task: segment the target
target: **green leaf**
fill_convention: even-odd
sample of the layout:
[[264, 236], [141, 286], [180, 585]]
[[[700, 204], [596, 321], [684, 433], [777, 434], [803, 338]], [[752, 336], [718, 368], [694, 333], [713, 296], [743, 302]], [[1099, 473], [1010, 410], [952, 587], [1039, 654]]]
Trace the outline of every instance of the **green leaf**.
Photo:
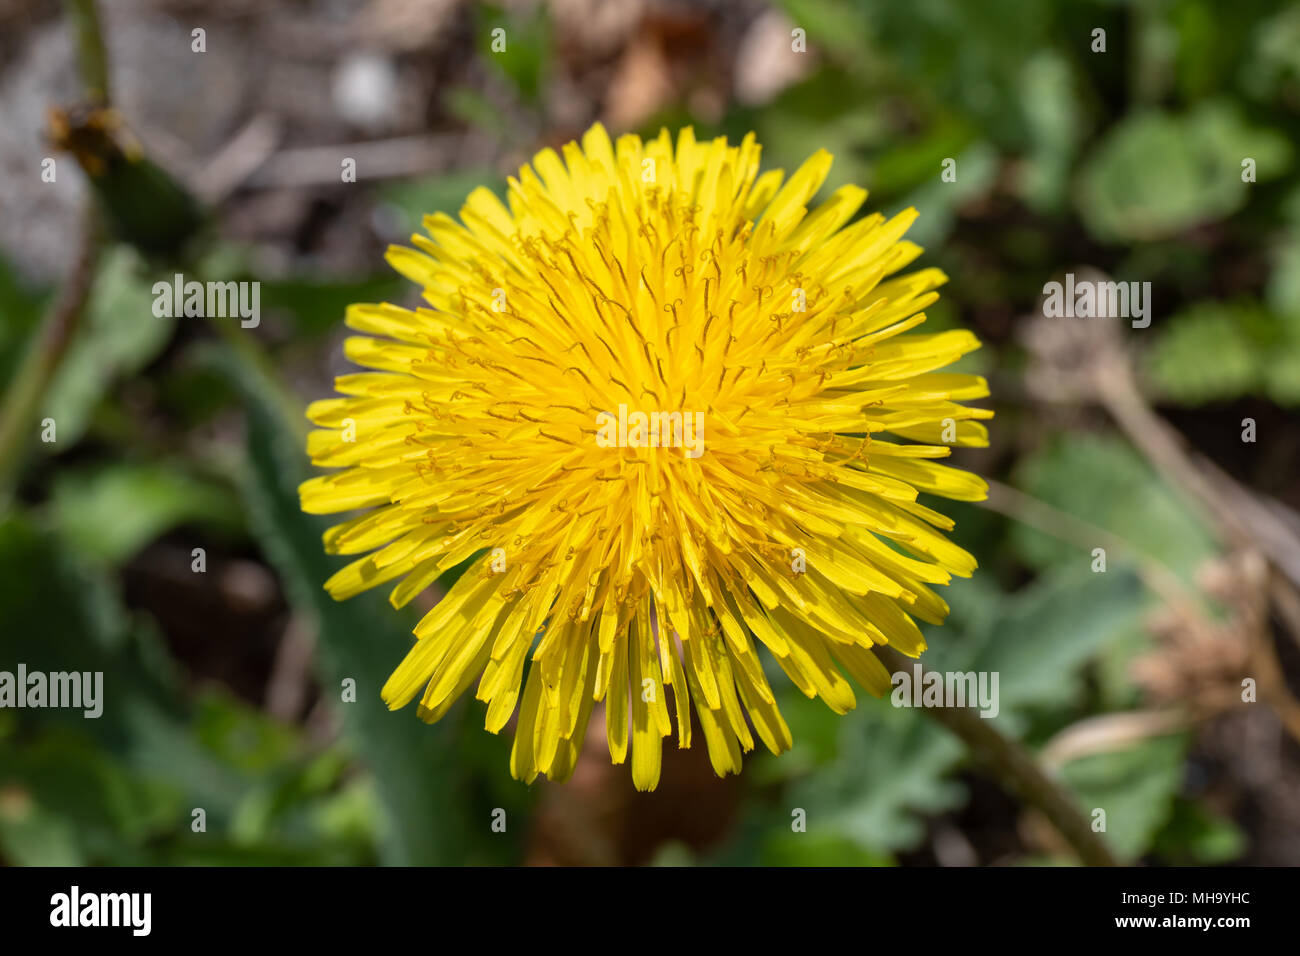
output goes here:
[[956, 181], [944, 182], [940, 177], [940, 159], [930, 167], [932, 176], [926, 183], [908, 195], [899, 205], [904, 206], [915, 206], [921, 214], [906, 235], [908, 239], [928, 248], [941, 243], [951, 231], [958, 211], [963, 205], [984, 196], [993, 185], [998, 170], [998, 159], [995, 151], [988, 143], [978, 142], [951, 158], [956, 160]]
[[[941, 183], [940, 176], [944, 159], [960, 157], [975, 144], [978, 131], [959, 119], [945, 116], [935, 120], [923, 136], [892, 145], [873, 160], [873, 173], [870, 184], [874, 192], [892, 194], [903, 192], [936, 182], [949, 189], [965, 185], [962, 162], [957, 164], [959, 174], [954, 183]], [[982, 150], [988, 151], [987, 144], [980, 144]]]
[[79, 158], [88, 150], [99, 153], [101, 168], [92, 168], [83, 164], [89, 181], [115, 237], [154, 257], [173, 257], [204, 226], [205, 214], [195, 198], [176, 178], [145, 156], [126, 151], [118, 139], [98, 126], [83, 126], [80, 133], [94, 141], [75, 150]]
[[27, 788], [11, 783], [7, 785], [0, 783], [0, 854], [13, 866], [84, 866], [86, 859], [78, 843], [77, 832], [72, 821], [38, 805]]
[[915, 814], [933, 814], [953, 809], [965, 801], [965, 787], [946, 778], [965, 756], [962, 743], [918, 711], [892, 707], [888, 699], [876, 700], [862, 693], [857, 709], [840, 720], [840, 750], [836, 760], [791, 786], [782, 804], [807, 810], [808, 835], [820, 840], [838, 836], [877, 854], [918, 845], [926, 830]]
[[1265, 396], [1285, 406], [1300, 403], [1300, 311], [1284, 316], [1249, 301], [1229, 303], [1203, 302], [1170, 319], [1147, 358], [1148, 374], [1164, 396], [1192, 406], [1208, 402], [1232, 400], [1246, 395]]
[[245, 784], [215, 765], [186, 733], [184, 711], [143, 664], [131, 623], [100, 572], [71, 557], [50, 534], [43, 533], [18, 515], [0, 523], [0, 644], [0, 662], [25, 664], [29, 671], [102, 673], [101, 716], [87, 719], [83, 709], [63, 708], [16, 712], [22, 733], [0, 739], [0, 791], [9, 786], [38, 795], [38, 804], [61, 818], [73, 820], [80, 851], [93, 863], [128, 854], [158, 828], [184, 826], [184, 806], [204, 806], [217, 827]]
[[[1246, 87], [1257, 97], [1277, 96], [1281, 100], [1288, 92], [1287, 81], [1293, 84], [1300, 80], [1300, 7], [1288, 4], [1282, 6], [1275, 16], [1253, 24], [1253, 43], [1243, 67], [1243, 77]], [[1215, 18], [1216, 38], [1223, 25], [1223, 17]]]
[[0, 381], [11, 382], [19, 361], [29, 343], [31, 331], [36, 327], [49, 296], [27, 287], [4, 258], [0, 256], [0, 314], [4, 321], [0, 323]]
[[764, 843], [759, 861], [760, 865], [780, 867], [796, 866], [873, 867], [893, 865], [894, 861], [890, 855], [866, 849], [856, 843], [852, 843], [828, 832], [794, 832], [782, 830]]
[[118, 759], [100, 749], [80, 735], [64, 731], [41, 734], [24, 747], [0, 747], [5, 766], [0, 775], [0, 790], [7, 790], [18, 807], [27, 802], [36, 808], [34, 812], [13, 811], [10, 821], [0, 824], [0, 836], [9, 851], [32, 856], [28, 865], [55, 865], [66, 861], [79, 865], [113, 859], [123, 862], [141, 861], [140, 844], [166, 831], [183, 813], [181, 794], [174, 789], [134, 774]]
[[[806, 809], [809, 837], [818, 840], [837, 838], [876, 854], [916, 846], [925, 834], [917, 815], [951, 811], [965, 800], [965, 788], [949, 778], [968, 756], [962, 742], [918, 709], [895, 707], [889, 697], [879, 701], [859, 692], [857, 710], [838, 718], [821, 704], [788, 692], [780, 703], [796, 741], [792, 752], [756, 768], [770, 782], [794, 775], [780, 805]], [[924, 667], [935, 672], [997, 672], [998, 728], [1013, 735], [1031, 709], [1065, 706], [1081, 699], [1081, 669], [1107, 646], [1135, 635], [1147, 599], [1133, 573], [1120, 568], [1094, 575], [1086, 567], [1056, 570], [1013, 596], [1002, 595], [983, 577], [959, 581], [945, 592], [952, 608], [949, 625], [929, 629]], [[783, 834], [790, 821], [772, 817], [768, 829]], [[784, 853], [784, 840], [771, 852]]]
[[848, 4], [831, 0], [778, 0], [778, 4], [784, 11], [792, 23], [804, 29], [810, 42], [821, 45], [847, 60], [861, 52], [862, 45], [869, 35], [870, 25], [866, 13], [856, 4]]
[[[1027, 493], [1079, 519], [1122, 538], [1137, 553], [1158, 560], [1190, 581], [1195, 568], [1215, 554], [1213, 539], [1198, 516], [1175, 491], [1169, 488], [1128, 445], [1116, 438], [1076, 433], [1061, 436], [1021, 461], [1015, 470], [1013, 484]], [[1033, 568], [1064, 565], [1087, 570], [1092, 562], [1091, 548], [1055, 538], [1019, 522], [1012, 527], [1011, 540], [1016, 553]], [[1106, 542], [1098, 541], [1094, 547], [1104, 547]], [[1108, 553], [1111, 563], [1119, 556]]]
[[[848, 853], [864, 853], [881, 862], [892, 850], [913, 848], [924, 838], [925, 828], [915, 815], [947, 811], [965, 801], [965, 787], [946, 779], [964, 758], [963, 744], [917, 710], [894, 708], [888, 698], [878, 700], [861, 691], [856, 709], [843, 717], [833, 713], [821, 702], [804, 698], [797, 691], [778, 685], [778, 702], [794, 736], [794, 749], [778, 758], [763, 758], [745, 772], [761, 782], [787, 782], [776, 807], [751, 809], [751, 823], [761, 856], [785, 857], [798, 852], [799, 840], [818, 846], [839, 841]], [[793, 808], [805, 810], [807, 833], [790, 834]]]
[[1136, 860], [1146, 853], [1157, 833], [1173, 813], [1175, 795], [1181, 785], [1183, 760], [1187, 746], [1186, 735], [1173, 735], [1149, 740], [1136, 747], [1114, 752], [1090, 755], [1068, 763], [1061, 770], [1062, 779], [1073, 789], [1086, 813], [1098, 809], [1105, 810], [1105, 840], [1122, 860]]
[[1272, 355], [1264, 373], [1264, 391], [1270, 399], [1280, 405], [1293, 407], [1300, 406], [1300, 340], [1286, 349], [1279, 350]]
[[[0, 660], [8, 670], [21, 661], [33, 672], [86, 671], [102, 673], [102, 715], [87, 719], [82, 709], [0, 710], [0, 849], [9, 861], [36, 864], [145, 864], [248, 861], [249, 850], [228, 841], [255, 834], [260, 864], [373, 863], [373, 835], [335, 802], [348, 799], [343, 775], [348, 763], [336, 747], [310, 754], [301, 729], [276, 722], [220, 691], [205, 691], [193, 715], [144, 663], [138, 625], [118, 606], [101, 569], [78, 562], [56, 539], [18, 516], [0, 523]], [[193, 808], [205, 810], [207, 831], [191, 832]]]
[[[319, 631], [317, 667], [325, 695], [337, 701], [344, 678], [355, 681], [356, 702], [338, 704], [350, 740], [375, 774], [384, 815], [382, 850], [385, 861], [399, 865], [467, 862], [509, 851], [510, 842], [474, 840], [463, 823], [473, 815], [465, 804], [453, 740], [455, 711], [436, 726], [425, 725], [410, 712], [390, 713], [380, 697], [381, 686], [412, 645], [413, 616], [393, 609], [379, 592], [336, 603], [322, 588], [337, 562], [323, 551], [322, 534], [330, 522], [302, 513], [296, 488], [309, 474], [301, 429], [281, 419], [265, 382], [224, 348], [209, 355], [246, 394], [248, 409], [248, 467], [243, 486], [253, 529], [279, 573], [295, 608], [313, 618]], [[488, 830], [485, 815], [480, 833]]]
[[1087, 566], [1057, 568], [1006, 600], [996, 618], [962, 644], [942, 645], [928, 665], [941, 670], [997, 673], [1000, 710], [1009, 717], [1028, 708], [1067, 705], [1081, 702], [1080, 669], [1106, 646], [1136, 635], [1149, 599], [1132, 570], [1114, 566], [1104, 573], [1092, 573]]
[[1017, 178], [1019, 191], [1031, 207], [1040, 212], [1057, 212], [1064, 203], [1069, 174], [1083, 127], [1081, 104], [1077, 100], [1072, 76], [1066, 59], [1058, 50], [1044, 49], [1030, 57], [1023, 67], [1020, 100], [1031, 144], [1023, 171]]
[[[523, 100], [535, 104], [539, 99], [550, 64], [552, 45], [552, 28], [546, 8], [540, 5], [530, 10], [526, 16], [511, 10], [508, 17], [501, 8], [484, 3], [479, 11], [483, 21], [474, 34], [479, 38], [479, 54], [489, 66], [497, 71], [516, 89]], [[496, 29], [504, 30], [504, 50], [492, 48], [496, 38], [492, 35]]]
[[1267, 286], [1267, 302], [1274, 311], [1292, 318], [1294, 324], [1300, 324], [1300, 222], [1294, 222], [1275, 252], [1274, 261]]
[[836, 55], [862, 73], [878, 77], [885, 91], [905, 97], [912, 109], [931, 107], [936, 103], [967, 116], [991, 142], [1004, 146], [1020, 146], [1024, 137], [1024, 116], [1006, 104], [1015, 103], [1023, 81], [1021, 70], [1027, 52], [1049, 46], [1053, 7], [1045, 4], [1028, 4], [1014, 0], [986, 0], [978, 6], [957, 0], [914, 0], [905, 4], [886, 0], [862, 0], [858, 3], [833, 3], [829, 0], [787, 0], [792, 22], [803, 26], [805, 11], [825, 11], [826, 15], [809, 25], [809, 37], [832, 48]]
[[443, 107], [453, 116], [469, 125], [504, 140], [510, 131], [507, 118], [496, 104], [480, 91], [470, 86], [460, 85], [448, 89], [443, 95]]
[[241, 527], [240, 502], [228, 488], [188, 473], [183, 465], [117, 463], [93, 469], [61, 472], [53, 485], [50, 504], [55, 524], [66, 540], [82, 554], [113, 564], [129, 558], [162, 533], [180, 524], [194, 522], [227, 530]]
[[1239, 859], [1247, 849], [1248, 837], [1233, 821], [1214, 812], [1198, 802], [1179, 797], [1175, 799], [1171, 817], [1154, 839], [1153, 852], [1162, 858], [1176, 864], [1199, 865], [1222, 865]]
[[96, 407], [110, 387], [119, 379], [136, 373], [156, 357], [171, 337], [175, 319], [154, 316], [152, 286], [137, 255], [124, 247], [115, 247], [106, 255], [97, 274], [84, 325], [60, 367], [40, 409], [40, 418], [53, 417], [57, 426], [57, 442], [43, 447], [49, 450], [61, 450], [76, 442], [83, 434]]
[[1100, 239], [1119, 242], [1161, 239], [1232, 214], [1247, 204], [1248, 186], [1242, 180], [1242, 160], [1255, 159], [1257, 180], [1262, 182], [1283, 174], [1290, 166], [1293, 151], [1286, 137], [1274, 131], [1249, 126], [1234, 105], [1221, 101], [1204, 103], [1185, 116], [1156, 112], [1139, 113], [1122, 120], [1100, 142], [1080, 171], [1076, 205], [1091, 234]]
[[1198, 304], [1185, 313], [1172, 317], [1164, 326], [1148, 359], [1150, 377], [1164, 395], [1176, 401], [1194, 405], [1207, 402], [1233, 399], [1257, 391], [1262, 380], [1265, 358], [1247, 325], [1263, 319], [1258, 309], [1208, 302]]

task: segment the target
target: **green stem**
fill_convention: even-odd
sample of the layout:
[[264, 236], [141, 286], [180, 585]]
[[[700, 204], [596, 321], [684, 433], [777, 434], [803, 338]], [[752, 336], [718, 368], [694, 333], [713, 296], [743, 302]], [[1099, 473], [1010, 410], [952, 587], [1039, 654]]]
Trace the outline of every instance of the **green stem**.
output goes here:
[[[1014, 740], [1000, 733], [991, 720], [981, 717], [976, 710], [968, 707], [924, 708], [926, 714], [960, 738], [975, 756], [991, 770], [997, 779], [1045, 816], [1074, 850], [1081, 862], [1090, 866], [1117, 866], [1118, 862], [1103, 839], [1093, 831], [1087, 819], [1063, 788], [1046, 774], [1029, 752]], [[917, 662], [886, 646], [879, 646], [873, 649], [890, 671], [911, 670]]]
[[[68, 278], [50, 310], [46, 314], [0, 406], [0, 509], [6, 508], [14, 490], [42, 400], [81, 323], [100, 253], [101, 229], [94, 198], [90, 198], [83, 212], [78, 249]], [[107, 57], [95, 0], [66, 0], [65, 10], [75, 34], [85, 98], [96, 106], [107, 106], [109, 91]]]
[[84, 210], [78, 251], [68, 279], [41, 324], [20, 366], [0, 408], [0, 508], [6, 506], [15, 488], [27, 447], [33, 436], [40, 404], [81, 323], [100, 253], [100, 224], [93, 200], [89, 200]]
[[96, 106], [106, 106], [109, 101], [109, 84], [106, 49], [95, 0], [65, 0], [65, 11], [75, 31], [79, 66], [86, 99]]

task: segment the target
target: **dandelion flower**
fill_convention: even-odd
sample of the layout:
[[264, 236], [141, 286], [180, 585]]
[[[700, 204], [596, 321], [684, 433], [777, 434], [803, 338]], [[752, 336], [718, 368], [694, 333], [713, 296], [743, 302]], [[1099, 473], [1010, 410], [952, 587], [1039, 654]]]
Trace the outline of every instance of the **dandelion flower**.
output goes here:
[[902, 238], [917, 212], [853, 219], [867, 193], [844, 185], [809, 213], [807, 205], [827, 176], [832, 156], [819, 150], [786, 181], [781, 170], [760, 174], [756, 140], [697, 142], [690, 128], [646, 142], [630, 134], [613, 142], [598, 124], [577, 143], [542, 151], [509, 182], [505, 204], [484, 187], [470, 193], [457, 221], [441, 212], [427, 217], [411, 248], [392, 247], [387, 261], [422, 289], [427, 308], [365, 303], [348, 308], [346, 356], [369, 370], [337, 378], [339, 396], [310, 405], [312, 463], [338, 470], [301, 485], [302, 508], [311, 513], [362, 512], [324, 534], [328, 552], [359, 556], [325, 583], [336, 600], [395, 580], [391, 603], [404, 606], [456, 564], [477, 558], [415, 628], [415, 643], [381, 691], [392, 710], [418, 699], [418, 716], [435, 722], [474, 684], [493, 734], [515, 722], [511, 772], [523, 781], [571, 774], [594, 709], [602, 705], [611, 760], [630, 763], [635, 786], [652, 790], [660, 777], [662, 737], [692, 745], [692, 706], [716, 773], [737, 772], [756, 738], [777, 754], [793, 744], [768, 677], [780, 670], [800, 691], [842, 714], [856, 705], [846, 673], [873, 696], [889, 690], [890, 674], [871, 649], [881, 643], [916, 657], [926, 646], [915, 619], [940, 624], [948, 608], [931, 587], [973, 573], [975, 560], [945, 537], [953, 522], [918, 500], [918, 492], [969, 501], [985, 496], [983, 480], [937, 462], [956, 445], [986, 445], [986, 411], [958, 404], [988, 395], [982, 377], [938, 371], [980, 345], [968, 330], [911, 335], [946, 276], [932, 268], [896, 275], [923, 251]]

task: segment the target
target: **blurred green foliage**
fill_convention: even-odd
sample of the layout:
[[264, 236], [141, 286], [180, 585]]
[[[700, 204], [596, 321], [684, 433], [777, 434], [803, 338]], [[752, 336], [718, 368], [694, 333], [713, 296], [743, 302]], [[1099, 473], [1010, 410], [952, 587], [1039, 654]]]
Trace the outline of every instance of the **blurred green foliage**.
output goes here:
[[[537, 794], [508, 779], [508, 741], [484, 734], [479, 704], [462, 704], [435, 728], [384, 709], [377, 690], [409, 644], [412, 621], [374, 594], [336, 605], [320, 587], [338, 563], [321, 552], [322, 521], [300, 514], [294, 487], [307, 474], [300, 422], [284, 414], [289, 360], [309, 345], [317, 368], [348, 302], [402, 297], [409, 291], [377, 260], [344, 277], [306, 274], [262, 279], [263, 309], [280, 324], [261, 367], [193, 325], [152, 315], [151, 272], [135, 252], [115, 245], [102, 262], [85, 324], [44, 403], [60, 434], [30, 470], [22, 503], [0, 523], [0, 668], [103, 670], [114, 701], [97, 721], [61, 713], [0, 710], [0, 859], [17, 864], [337, 864], [519, 861], [525, 853]], [[699, 133], [758, 134], [767, 167], [792, 168], [819, 146], [837, 156], [828, 190], [851, 180], [871, 188], [870, 209], [921, 209], [914, 236], [953, 279], [930, 317], [936, 325], [958, 324], [1007, 304], [1026, 315], [1045, 281], [1083, 262], [1156, 286], [1157, 315], [1150, 329], [1130, 333], [1150, 389], [1176, 408], [1249, 399], [1300, 405], [1300, 191], [1288, 186], [1300, 131], [1300, 7], [1263, 0], [1166, 2], [893, 0], [779, 0], [790, 21], [807, 30], [815, 68], [768, 105], [731, 108], [718, 123], [698, 121]], [[1186, 581], [1213, 552], [1211, 537], [1192, 511], [1119, 437], [1086, 429], [1036, 436], [1026, 411], [995, 393], [1005, 469], [1019, 489], [1126, 542], [1103, 575], [1092, 572], [1090, 549], [972, 507], [958, 506], [958, 539], [984, 566], [974, 579], [950, 587], [951, 621], [927, 632], [929, 667], [999, 672], [1002, 727], [1035, 749], [1078, 720], [1138, 703], [1126, 663], [1146, 647], [1141, 620], [1153, 604], [1136, 577], [1135, 561], [1159, 561]], [[935, 816], [961, 820], [975, 771], [960, 742], [918, 712], [865, 698], [843, 719], [776, 680], [797, 745], [789, 755], [748, 761], [740, 814], [721, 843], [703, 851], [665, 842], [656, 862], [888, 865], [922, 848]], [[324, 736], [191, 675], [154, 620], [125, 601], [123, 575], [144, 548], [170, 533], [259, 558], [275, 570], [293, 614], [318, 634], [314, 681], [343, 733]], [[1218, 864], [1248, 852], [1244, 832], [1185, 791], [1188, 738], [1171, 736], [1065, 764], [1061, 774], [1083, 808], [1106, 806], [1113, 850], [1124, 859]], [[557, 39], [543, 10], [525, 20], [486, 5], [477, 19], [478, 55], [541, 130]], [[372, 198], [403, 230], [416, 231], [425, 213], [454, 210], [474, 185], [500, 186], [494, 171], [472, 169], [379, 187]], [[31, 288], [0, 262], [0, 376], [8, 380], [52, 291]], [[532, 146], [480, 90], [462, 85], [441, 92], [447, 113], [521, 151]], [[975, 364], [1013, 373], [1024, 358], [1004, 327]], [[221, 274], [255, 275], [250, 249], [226, 246]], [[505, 55], [491, 55], [492, 27], [510, 26]], [[508, 833], [489, 831], [491, 811], [508, 810]], [[343, 679], [356, 680], [356, 704], [339, 702]], [[807, 811], [808, 833], [791, 830], [792, 808]], [[939, 180], [944, 160], [956, 160], [956, 182]], [[1096, 28], [1106, 30], [1106, 52], [1092, 51]], [[1245, 158], [1255, 161], [1255, 181], [1240, 178]], [[678, 103], [663, 120], [693, 119]], [[207, 831], [192, 830], [201, 807]]]

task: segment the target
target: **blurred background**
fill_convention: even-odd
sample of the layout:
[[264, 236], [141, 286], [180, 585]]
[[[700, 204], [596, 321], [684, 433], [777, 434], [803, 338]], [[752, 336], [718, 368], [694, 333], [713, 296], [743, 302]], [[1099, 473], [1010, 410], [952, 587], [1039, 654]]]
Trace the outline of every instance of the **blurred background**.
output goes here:
[[[867, 699], [843, 719], [776, 680], [797, 746], [779, 759], [752, 753], [741, 776], [717, 780], [702, 749], [667, 748], [660, 789], [637, 795], [625, 767], [610, 767], [600, 718], [571, 783], [525, 787], [508, 777], [509, 739], [482, 731], [482, 705], [466, 700], [435, 727], [383, 708], [377, 689], [407, 648], [414, 618], [393, 613], [382, 593], [333, 604], [320, 585], [340, 561], [321, 554], [321, 521], [299, 513], [294, 487], [307, 473], [300, 410], [344, 371], [342, 311], [351, 301], [416, 301], [381, 254], [480, 184], [496, 189], [543, 145], [559, 146], [599, 119], [615, 134], [694, 124], [698, 136], [758, 134], [766, 168], [792, 168], [819, 147], [836, 155], [827, 191], [853, 181], [872, 191], [864, 211], [921, 210], [912, 237], [951, 278], [926, 327], [969, 326], [987, 345], [962, 365], [991, 379], [992, 446], [957, 458], [993, 482], [986, 505], [941, 504], [982, 569], [948, 589], [949, 624], [928, 630], [930, 667], [1000, 672], [1000, 730], [1029, 749], [1085, 810], [1106, 810], [1106, 840], [1120, 860], [1170, 864], [1300, 864], [1300, 417], [1300, 190], [1295, 175], [1300, 112], [1300, 3], [1200, 0], [908, 0], [554, 0], [484, 4], [453, 0], [107, 0], [99, 5], [108, 87], [97, 90], [89, 3], [0, 0], [0, 381], [5, 382], [0, 467], [0, 669], [104, 671], [104, 712], [0, 709], [0, 862], [8, 864], [695, 864], [1000, 865], [1072, 863], [1059, 835], [926, 713]], [[1041, 318], [1042, 286], [1065, 275], [1152, 283], [1152, 322]], [[261, 282], [261, 324], [154, 315], [152, 285], [174, 275]], [[57, 441], [39, 440], [44, 418], [57, 422]], [[807, 811], [807, 833], [790, 827], [795, 808]], [[341, 701], [343, 680], [356, 681], [356, 703]]]

